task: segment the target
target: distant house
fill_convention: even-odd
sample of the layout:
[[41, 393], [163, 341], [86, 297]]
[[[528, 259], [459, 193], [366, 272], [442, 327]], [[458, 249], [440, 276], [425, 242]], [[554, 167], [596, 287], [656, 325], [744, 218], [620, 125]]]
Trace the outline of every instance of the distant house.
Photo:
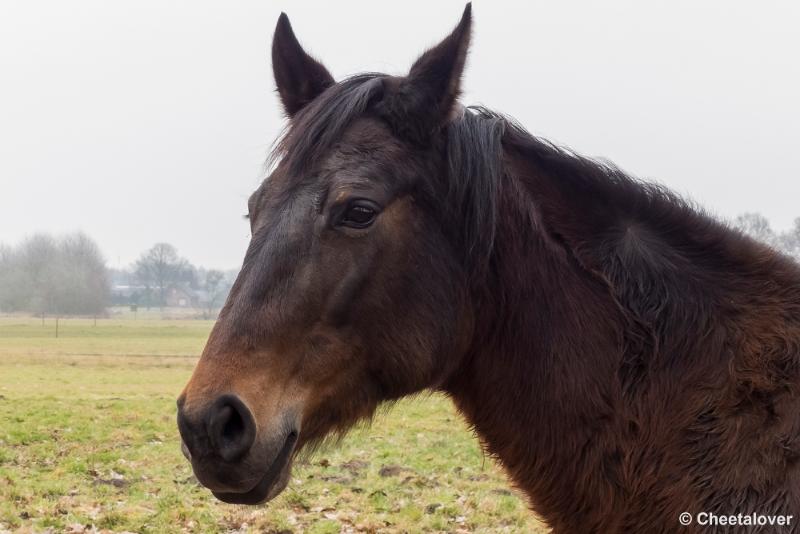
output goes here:
[[165, 302], [166, 306], [171, 307], [197, 307], [201, 304], [198, 292], [186, 287], [178, 286], [172, 286], [166, 291]]
[[207, 290], [202, 289], [198, 289], [193, 291], [194, 294], [197, 300], [197, 304], [201, 307], [206, 308], [212, 306], [211, 298]]
[[[212, 296], [206, 289], [194, 289], [184, 284], [176, 284], [171, 286], [165, 291], [164, 306], [179, 308], [198, 308], [206, 310], [219, 307], [225, 299], [226, 293], [218, 291]], [[113, 306], [127, 306], [131, 305], [148, 306], [159, 306], [158, 300], [158, 289], [139, 285], [116, 284], [111, 287], [111, 301]]]

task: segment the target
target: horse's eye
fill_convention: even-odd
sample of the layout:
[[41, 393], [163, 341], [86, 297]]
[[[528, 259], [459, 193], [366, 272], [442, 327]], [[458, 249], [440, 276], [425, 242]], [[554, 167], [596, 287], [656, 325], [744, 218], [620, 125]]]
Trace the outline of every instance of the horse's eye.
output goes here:
[[364, 200], [359, 200], [351, 203], [347, 208], [338, 224], [354, 228], [365, 228], [371, 225], [374, 221], [378, 213], [378, 207], [371, 202]]

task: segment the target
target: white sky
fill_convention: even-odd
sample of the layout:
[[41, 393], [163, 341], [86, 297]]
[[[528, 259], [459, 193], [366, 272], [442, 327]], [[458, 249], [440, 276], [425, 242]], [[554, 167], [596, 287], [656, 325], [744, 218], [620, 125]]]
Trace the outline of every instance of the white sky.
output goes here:
[[[265, 156], [282, 123], [269, 62], [269, 43], [279, 11], [286, 10], [302, 43], [327, 65], [336, 78], [368, 69], [403, 74], [421, 51], [447, 34], [460, 18], [463, 1], [333, 2], [70, 1], [4, 0], [0, 6], [0, 242], [12, 243], [37, 231], [60, 232], [83, 230], [98, 240], [112, 266], [126, 265], [157, 240], [171, 242], [192, 262], [212, 267], [238, 267], [247, 244], [246, 199], [262, 178]], [[609, 158], [631, 173], [663, 182], [725, 218], [746, 211], [764, 212], [778, 229], [788, 228], [800, 211], [800, 1], [704, 1], [504, 2], [477, 0], [473, 5], [475, 34], [464, 86], [464, 103], [480, 103], [515, 117], [531, 131], [570, 146], [584, 154]]]

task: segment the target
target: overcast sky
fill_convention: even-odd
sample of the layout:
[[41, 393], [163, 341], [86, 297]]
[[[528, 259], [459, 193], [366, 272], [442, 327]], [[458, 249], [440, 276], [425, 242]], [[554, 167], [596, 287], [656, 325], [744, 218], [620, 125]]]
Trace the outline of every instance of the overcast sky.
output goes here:
[[[463, 1], [338, 2], [64, 1], [6, 0], [0, 9], [0, 242], [13, 243], [37, 231], [60, 232], [83, 230], [98, 240], [112, 267], [128, 264], [156, 241], [172, 242], [191, 262], [211, 267], [237, 268], [250, 237], [244, 215], [247, 197], [263, 177], [263, 161], [282, 124], [269, 61], [269, 43], [280, 10], [287, 11], [300, 41], [338, 77], [366, 70], [403, 74], [421, 51], [447, 34], [460, 18]], [[474, 38], [464, 83], [464, 103], [480, 103], [513, 116], [533, 132], [589, 155], [607, 157], [631, 173], [662, 182], [726, 218], [748, 210], [764, 212], [778, 229], [788, 228], [800, 212], [800, 1], [718, 1], [488, 2], [474, 2]]]

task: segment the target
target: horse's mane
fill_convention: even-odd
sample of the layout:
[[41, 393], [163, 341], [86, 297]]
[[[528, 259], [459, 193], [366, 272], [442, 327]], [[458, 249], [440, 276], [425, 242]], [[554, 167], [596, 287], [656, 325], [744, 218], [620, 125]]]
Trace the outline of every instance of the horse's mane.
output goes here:
[[[446, 226], [456, 233], [465, 257], [473, 267], [486, 264], [493, 251], [498, 224], [500, 192], [508, 173], [508, 153], [517, 154], [536, 168], [530, 172], [547, 178], [548, 193], [564, 200], [564, 218], [567, 210], [576, 210], [596, 228], [625, 232], [615, 221], [645, 221], [653, 231], [668, 237], [677, 221], [690, 219], [695, 228], [704, 227], [715, 233], [724, 232], [721, 225], [696, 207], [660, 185], [640, 181], [608, 161], [585, 157], [565, 148], [533, 135], [511, 118], [482, 107], [469, 107], [460, 109], [446, 126], [446, 175], [443, 183], [428, 184], [443, 202], [438, 205], [446, 207]], [[350, 77], [330, 87], [296, 115], [276, 143], [270, 156], [270, 164], [282, 159], [297, 180], [340, 139], [347, 127], [360, 117], [369, 116], [384, 95], [384, 74], [366, 73]], [[534, 189], [545, 184], [532, 184]]]

